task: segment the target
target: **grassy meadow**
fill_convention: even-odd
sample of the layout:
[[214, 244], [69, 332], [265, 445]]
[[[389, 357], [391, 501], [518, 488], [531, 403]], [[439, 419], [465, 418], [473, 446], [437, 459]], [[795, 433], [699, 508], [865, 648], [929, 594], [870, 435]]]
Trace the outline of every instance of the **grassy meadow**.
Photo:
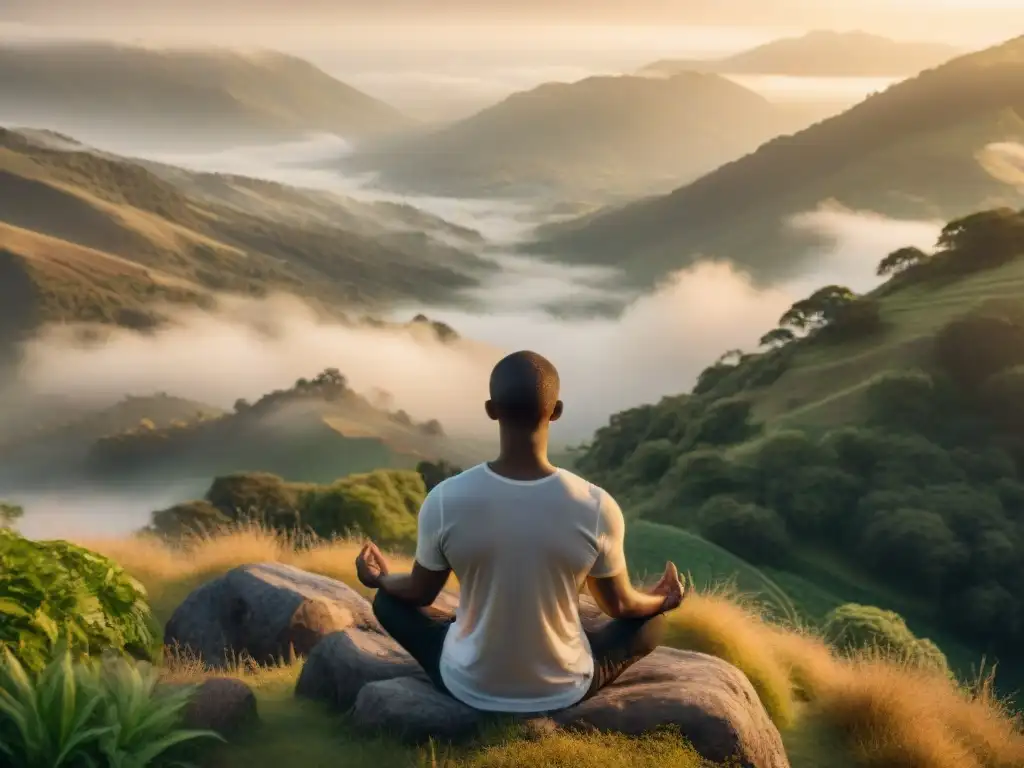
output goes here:
[[[874, 653], [846, 657], [835, 654], [811, 629], [778, 619], [769, 620], [754, 602], [731, 589], [707, 587], [672, 615], [670, 641], [675, 646], [710, 653], [732, 662], [747, 674], [784, 738], [794, 768], [829, 766], [862, 768], [1012, 768], [1024, 762], [1024, 740], [1019, 721], [993, 693], [987, 677], [959, 682], [909, 667]], [[351, 733], [343, 716], [332, 715], [313, 704], [293, 699], [292, 690], [301, 661], [272, 669], [240, 668], [231, 672], [245, 678], [256, 690], [264, 723], [237, 743], [220, 747], [209, 757], [208, 766], [260, 768], [285, 764], [372, 766], [444, 766], [450, 768], [521, 766], [536, 768], [586, 764], [608, 766], [695, 766], [701, 763], [678, 737], [658, 733], [637, 741], [614, 737], [528, 736], [511, 729], [487, 734], [480, 743], [453, 751], [442, 745], [411, 748]], [[175, 547], [140, 537], [82, 542], [120, 564], [147, 587], [155, 615], [162, 623], [193, 587], [240, 564], [271, 561], [284, 562], [345, 581], [366, 593], [355, 581], [353, 565], [359, 542], [341, 540], [317, 542], [297, 549], [290, 539], [255, 528], [242, 528]], [[671, 557], [699, 583], [717, 573], [710, 555], [687, 559], [697, 548], [694, 541], [676, 551], [668, 540], [663, 551], [654, 545], [658, 531], [637, 524], [630, 546], [635, 570], [651, 572], [671, 549]], [[166, 673], [176, 679], [198, 679], [208, 673], [191, 663], [171, 662]], [[758, 578], [754, 570], [736, 581]]]

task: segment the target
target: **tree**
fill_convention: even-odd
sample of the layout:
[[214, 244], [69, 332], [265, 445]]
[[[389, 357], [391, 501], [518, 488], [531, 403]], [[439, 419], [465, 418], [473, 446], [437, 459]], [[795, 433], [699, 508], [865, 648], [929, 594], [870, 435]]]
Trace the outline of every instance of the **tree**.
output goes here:
[[722, 365], [735, 365], [739, 363], [743, 356], [743, 351], [740, 349], [732, 349], [723, 353], [716, 362]]
[[11, 528], [20, 519], [24, 516], [24, 511], [21, 506], [4, 502], [0, 502], [0, 528]]
[[856, 300], [856, 295], [848, 288], [836, 285], [830, 285], [817, 290], [810, 296], [793, 304], [787, 312], [779, 320], [779, 326], [794, 328], [800, 330], [812, 330], [823, 327], [836, 318], [838, 311]]
[[347, 385], [347, 379], [338, 369], [333, 367], [326, 369], [316, 376], [313, 382], [314, 385], [326, 387], [335, 387], [343, 390]]
[[952, 221], [944, 227], [938, 240], [939, 247], [979, 266], [993, 266], [1004, 263], [1024, 251], [1024, 217], [1012, 209], [1004, 207], [980, 212]]
[[791, 342], [796, 339], [796, 335], [790, 328], [778, 327], [763, 335], [759, 341], [759, 346], [764, 347], [779, 347]]
[[901, 248], [892, 252], [882, 259], [878, 265], [876, 272], [877, 276], [887, 276], [900, 274], [910, 268], [925, 262], [930, 256], [917, 247], [910, 246]]

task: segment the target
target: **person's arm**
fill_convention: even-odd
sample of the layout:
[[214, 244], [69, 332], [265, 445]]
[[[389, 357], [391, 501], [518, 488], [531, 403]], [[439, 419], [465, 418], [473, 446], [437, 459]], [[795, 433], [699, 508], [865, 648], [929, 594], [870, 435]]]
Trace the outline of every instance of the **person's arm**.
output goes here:
[[420, 607], [425, 607], [432, 604], [443, 589], [449, 577], [450, 570], [436, 571], [425, 568], [419, 562], [415, 562], [410, 573], [384, 574], [379, 581], [379, 589], [398, 600]]
[[634, 588], [629, 578], [624, 549], [625, 524], [623, 515], [617, 503], [609, 494], [602, 492], [598, 529], [598, 556], [587, 579], [589, 591], [602, 611], [612, 618], [647, 618], [671, 610], [680, 604], [682, 597], [682, 586], [674, 566], [670, 562], [661, 580], [650, 592], [643, 592]]
[[398, 600], [420, 607], [430, 606], [443, 589], [449, 577], [451, 569], [441, 549], [440, 538], [443, 525], [443, 502], [439, 489], [435, 488], [428, 494], [421, 507], [418, 520], [416, 557], [411, 573], [390, 573], [385, 559], [375, 545], [367, 544], [356, 563], [360, 580], [367, 587], [379, 589]]

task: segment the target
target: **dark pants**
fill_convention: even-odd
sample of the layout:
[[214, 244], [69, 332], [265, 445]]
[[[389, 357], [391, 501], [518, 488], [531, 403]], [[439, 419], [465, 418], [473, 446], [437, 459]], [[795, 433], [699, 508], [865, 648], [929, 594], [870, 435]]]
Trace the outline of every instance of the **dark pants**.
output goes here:
[[[400, 601], [378, 590], [373, 603], [374, 613], [384, 630], [415, 659], [438, 689], [447, 692], [440, 675], [439, 664], [445, 637], [455, 618], [431, 608], [422, 609]], [[595, 631], [586, 632], [594, 657], [594, 677], [584, 699], [589, 698], [614, 681], [628, 668], [652, 652], [661, 644], [665, 634], [667, 623], [664, 615], [645, 619], [625, 619], [611, 620]]]

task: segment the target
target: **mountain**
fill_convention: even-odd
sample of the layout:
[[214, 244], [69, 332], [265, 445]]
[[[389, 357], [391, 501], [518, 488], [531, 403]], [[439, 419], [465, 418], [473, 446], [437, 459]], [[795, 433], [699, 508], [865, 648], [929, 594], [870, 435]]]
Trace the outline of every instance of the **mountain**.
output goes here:
[[437, 130], [375, 143], [344, 161], [348, 169], [379, 172], [387, 182], [418, 190], [448, 195], [577, 196], [630, 196], [673, 188], [751, 150], [769, 138], [794, 127], [790, 116], [754, 93], [717, 76], [688, 73], [665, 80], [635, 77], [593, 77], [572, 83], [550, 83], [514, 95], [480, 113]]
[[725, 74], [777, 75], [801, 77], [893, 77], [913, 75], [941, 64], [959, 55], [960, 51], [952, 46], [936, 43], [896, 41], [888, 38], [863, 32], [813, 31], [802, 36], [776, 40], [722, 59], [702, 60], [664, 59], [646, 66], [638, 73], [647, 76], [672, 76], [685, 71], [707, 72]]
[[278, 291], [296, 295], [335, 318], [375, 311], [400, 300], [459, 301], [459, 289], [473, 286], [492, 266], [471, 253], [480, 236], [401, 205], [360, 203], [327, 193], [238, 177], [194, 173], [71, 147], [68, 139], [28, 134], [0, 130], [0, 299], [0, 335], [10, 340], [49, 322], [96, 322], [144, 330], [166, 318], [166, 305], [211, 307], [219, 294], [261, 297]]
[[412, 122], [395, 109], [335, 79], [302, 59], [276, 52], [262, 51], [245, 53], [222, 49], [160, 49], [95, 42], [86, 43], [0, 44], [0, 124], [45, 127], [69, 133], [87, 141], [106, 146], [174, 148], [203, 148], [285, 140], [313, 132], [329, 132], [353, 141], [409, 128]]
[[543, 229], [531, 250], [569, 261], [605, 264], [629, 264], [629, 278], [644, 285], [692, 262], [698, 253], [732, 259], [762, 280], [799, 275], [811, 249], [823, 243], [786, 227], [791, 216], [814, 209], [824, 202], [899, 218], [950, 219], [984, 206], [1024, 204], [1021, 183], [993, 164], [993, 155], [1024, 140], [1024, 36], [988, 50], [966, 56], [902, 82], [844, 112], [793, 135], [776, 138], [754, 152], [670, 193], [600, 210], [588, 216]]

